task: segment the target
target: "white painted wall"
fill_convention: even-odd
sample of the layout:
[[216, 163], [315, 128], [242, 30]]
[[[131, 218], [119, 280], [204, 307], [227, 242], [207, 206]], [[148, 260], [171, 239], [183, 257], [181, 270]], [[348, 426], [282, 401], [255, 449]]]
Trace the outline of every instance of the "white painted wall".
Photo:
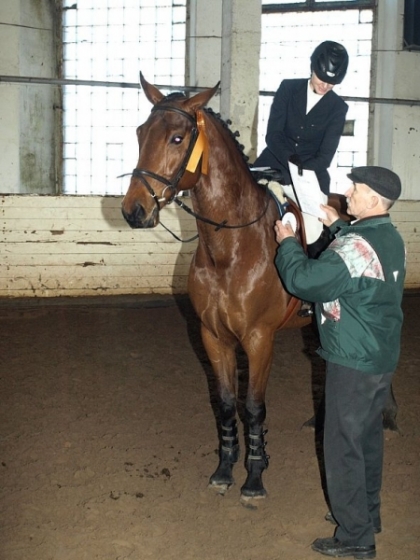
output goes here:
[[[0, 193], [56, 193], [56, 154], [55, 112], [60, 105], [60, 98], [58, 88], [46, 85], [7, 83], [1, 82], [0, 87]], [[54, 2], [47, 0], [0, 0], [0, 75], [8, 75], [17, 77], [32, 76], [43, 78], [56, 78], [56, 62], [54, 40]]]
[[260, 0], [223, 0], [223, 7], [221, 86], [221, 114], [223, 118], [230, 119], [240, 134], [239, 141], [244, 147], [244, 153], [250, 157], [250, 161], [254, 161], [257, 155], [258, 96], [259, 84], [259, 64], [261, 37], [260, 20], [261, 9]]
[[[189, 0], [187, 8], [187, 16], [186, 83], [191, 86], [204, 87], [213, 87], [221, 80], [222, 14], [222, 0]], [[214, 96], [209, 104], [216, 112], [220, 112], [220, 96]]]
[[260, 22], [261, 6], [260, 0], [211, 0], [190, 0], [188, 8], [187, 47], [187, 84], [203, 87], [211, 87], [221, 81], [221, 95], [213, 98], [209, 105], [216, 111], [220, 112], [223, 118], [232, 120], [234, 129], [240, 133], [239, 140], [252, 162], [257, 156], [258, 97], [259, 81], [259, 63], [261, 36]]
[[[132, 230], [123, 219], [121, 212], [121, 197], [47, 196], [0, 196], [0, 297], [32, 297], [113, 295], [122, 294], [160, 294], [185, 293], [189, 264], [197, 242], [183, 243], [176, 241], [161, 225], [153, 230]], [[161, 221], [182, 239], [189, 239], [196, 234], [195, 220], [177, 207], [171, 206], [161, 212]]]
[[[370, 163], [392, 168], [401, 177], [403, 188], [401, 197], [405, 200], [419, 200], [418, 179], [420, 175], [420, 104], [411, 106], [406, 104], [374, 104], [372, 108], [372, 121], [370, 151]], [[376, 42], [373, 53], [375, 71], [372, 86], [372, 96], [378, 98], [420, 101], [420, 52], [402, 51], [404, 0], [382, 0], [378, 4], [378, 24]]]
[[[0, 297], [33, 297], [82, 296], [132, 294], [169, 294], [186, 292], [189, 265], [197, 242], [183, 243], [176, 240], [161, 226], [153, 230], [131, 230], [123, 219], [120, 210], [122, 197], [44, 196], [9, 195], [0, 197]], [[406, 243], [408, 254], [406, 288], [420, 288], [419, 228], [420, 202], [397, 202], [392, 211], [393, 218]], [[177, 207], [172, 206], [162, 210], [161, 221], [182, 239], [189, 239], [196, 234], [195, 220]]]

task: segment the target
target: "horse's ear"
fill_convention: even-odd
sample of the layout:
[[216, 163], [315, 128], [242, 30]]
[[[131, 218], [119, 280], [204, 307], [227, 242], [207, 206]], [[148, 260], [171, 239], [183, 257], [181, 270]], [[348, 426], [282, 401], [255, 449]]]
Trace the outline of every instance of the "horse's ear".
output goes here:
[[191, 98], [186, 102], [187, 106], [195, 112], [196, 111], [207, 105], [208, 101], [214, 96], [218, 89], [220, 84], [220, 80], [214, 87], [201, 92], [197, 94]]
[[140, 82], [143, 89], [148, 100], [154, 105], [161, 101], [165, 97], [156, 87], [151, 84], [147, 82], [141, 71], [140, 73]]

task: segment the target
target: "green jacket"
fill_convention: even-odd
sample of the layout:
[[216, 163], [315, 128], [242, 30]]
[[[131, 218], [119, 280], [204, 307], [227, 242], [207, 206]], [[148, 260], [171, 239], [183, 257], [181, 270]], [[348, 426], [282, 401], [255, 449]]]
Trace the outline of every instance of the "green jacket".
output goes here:
[[316, 316], [320, 335], [321, 347], [318, 352], [325, 360], [372, 374], [382, 374], [394, 371], [398, 363], [403, 315], [401, 307], [405, 275], [405, 249], [403, 240], [391, 222], [389, 214], [360, 220], [350, 225], [340, 220], [336, 221], [330, 229], [337, 236], [318, 259], [308, 259], [302, 248], [294, 238], [285, 238], [278, 247], [275, 263], [286, 290], [301, 299], [316, 302]]

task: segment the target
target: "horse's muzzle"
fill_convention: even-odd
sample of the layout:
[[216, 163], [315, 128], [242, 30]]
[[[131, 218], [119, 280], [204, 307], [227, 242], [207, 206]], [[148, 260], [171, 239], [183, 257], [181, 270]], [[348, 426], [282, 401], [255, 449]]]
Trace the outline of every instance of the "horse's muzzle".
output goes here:
[[122, 213], [124, 218], [132, 229], [140, 229], [151, 228], [155, 227], [158, 223], [158, 213], [156, 207], [148, 216], [142, 205], [136, 203], [133, 210], [130, 212], [128, 212], [122, 208]]

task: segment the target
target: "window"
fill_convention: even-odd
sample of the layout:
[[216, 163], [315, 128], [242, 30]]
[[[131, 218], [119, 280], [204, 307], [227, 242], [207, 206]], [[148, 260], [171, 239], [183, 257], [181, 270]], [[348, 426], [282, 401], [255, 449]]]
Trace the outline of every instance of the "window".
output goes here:
[[[138, 85], [140, 70], [151, 83], [183, 86], [185, 82], [185, 40], [186, 0], [78, 0], [63, 0], [63, 25], [64, 75], [66, 79], [85, 80], [87, 85], [64, 86], [63, 91], [64, 106], [63, 194], [122, 194], [127, 184], [116, 176], [132, 171], [137, 161], [138, 149], [135, 134], [136, 127], [146, 119], [150, 109], [143, 101]], [[127, 84], [123, 89], [121, 83]]]

